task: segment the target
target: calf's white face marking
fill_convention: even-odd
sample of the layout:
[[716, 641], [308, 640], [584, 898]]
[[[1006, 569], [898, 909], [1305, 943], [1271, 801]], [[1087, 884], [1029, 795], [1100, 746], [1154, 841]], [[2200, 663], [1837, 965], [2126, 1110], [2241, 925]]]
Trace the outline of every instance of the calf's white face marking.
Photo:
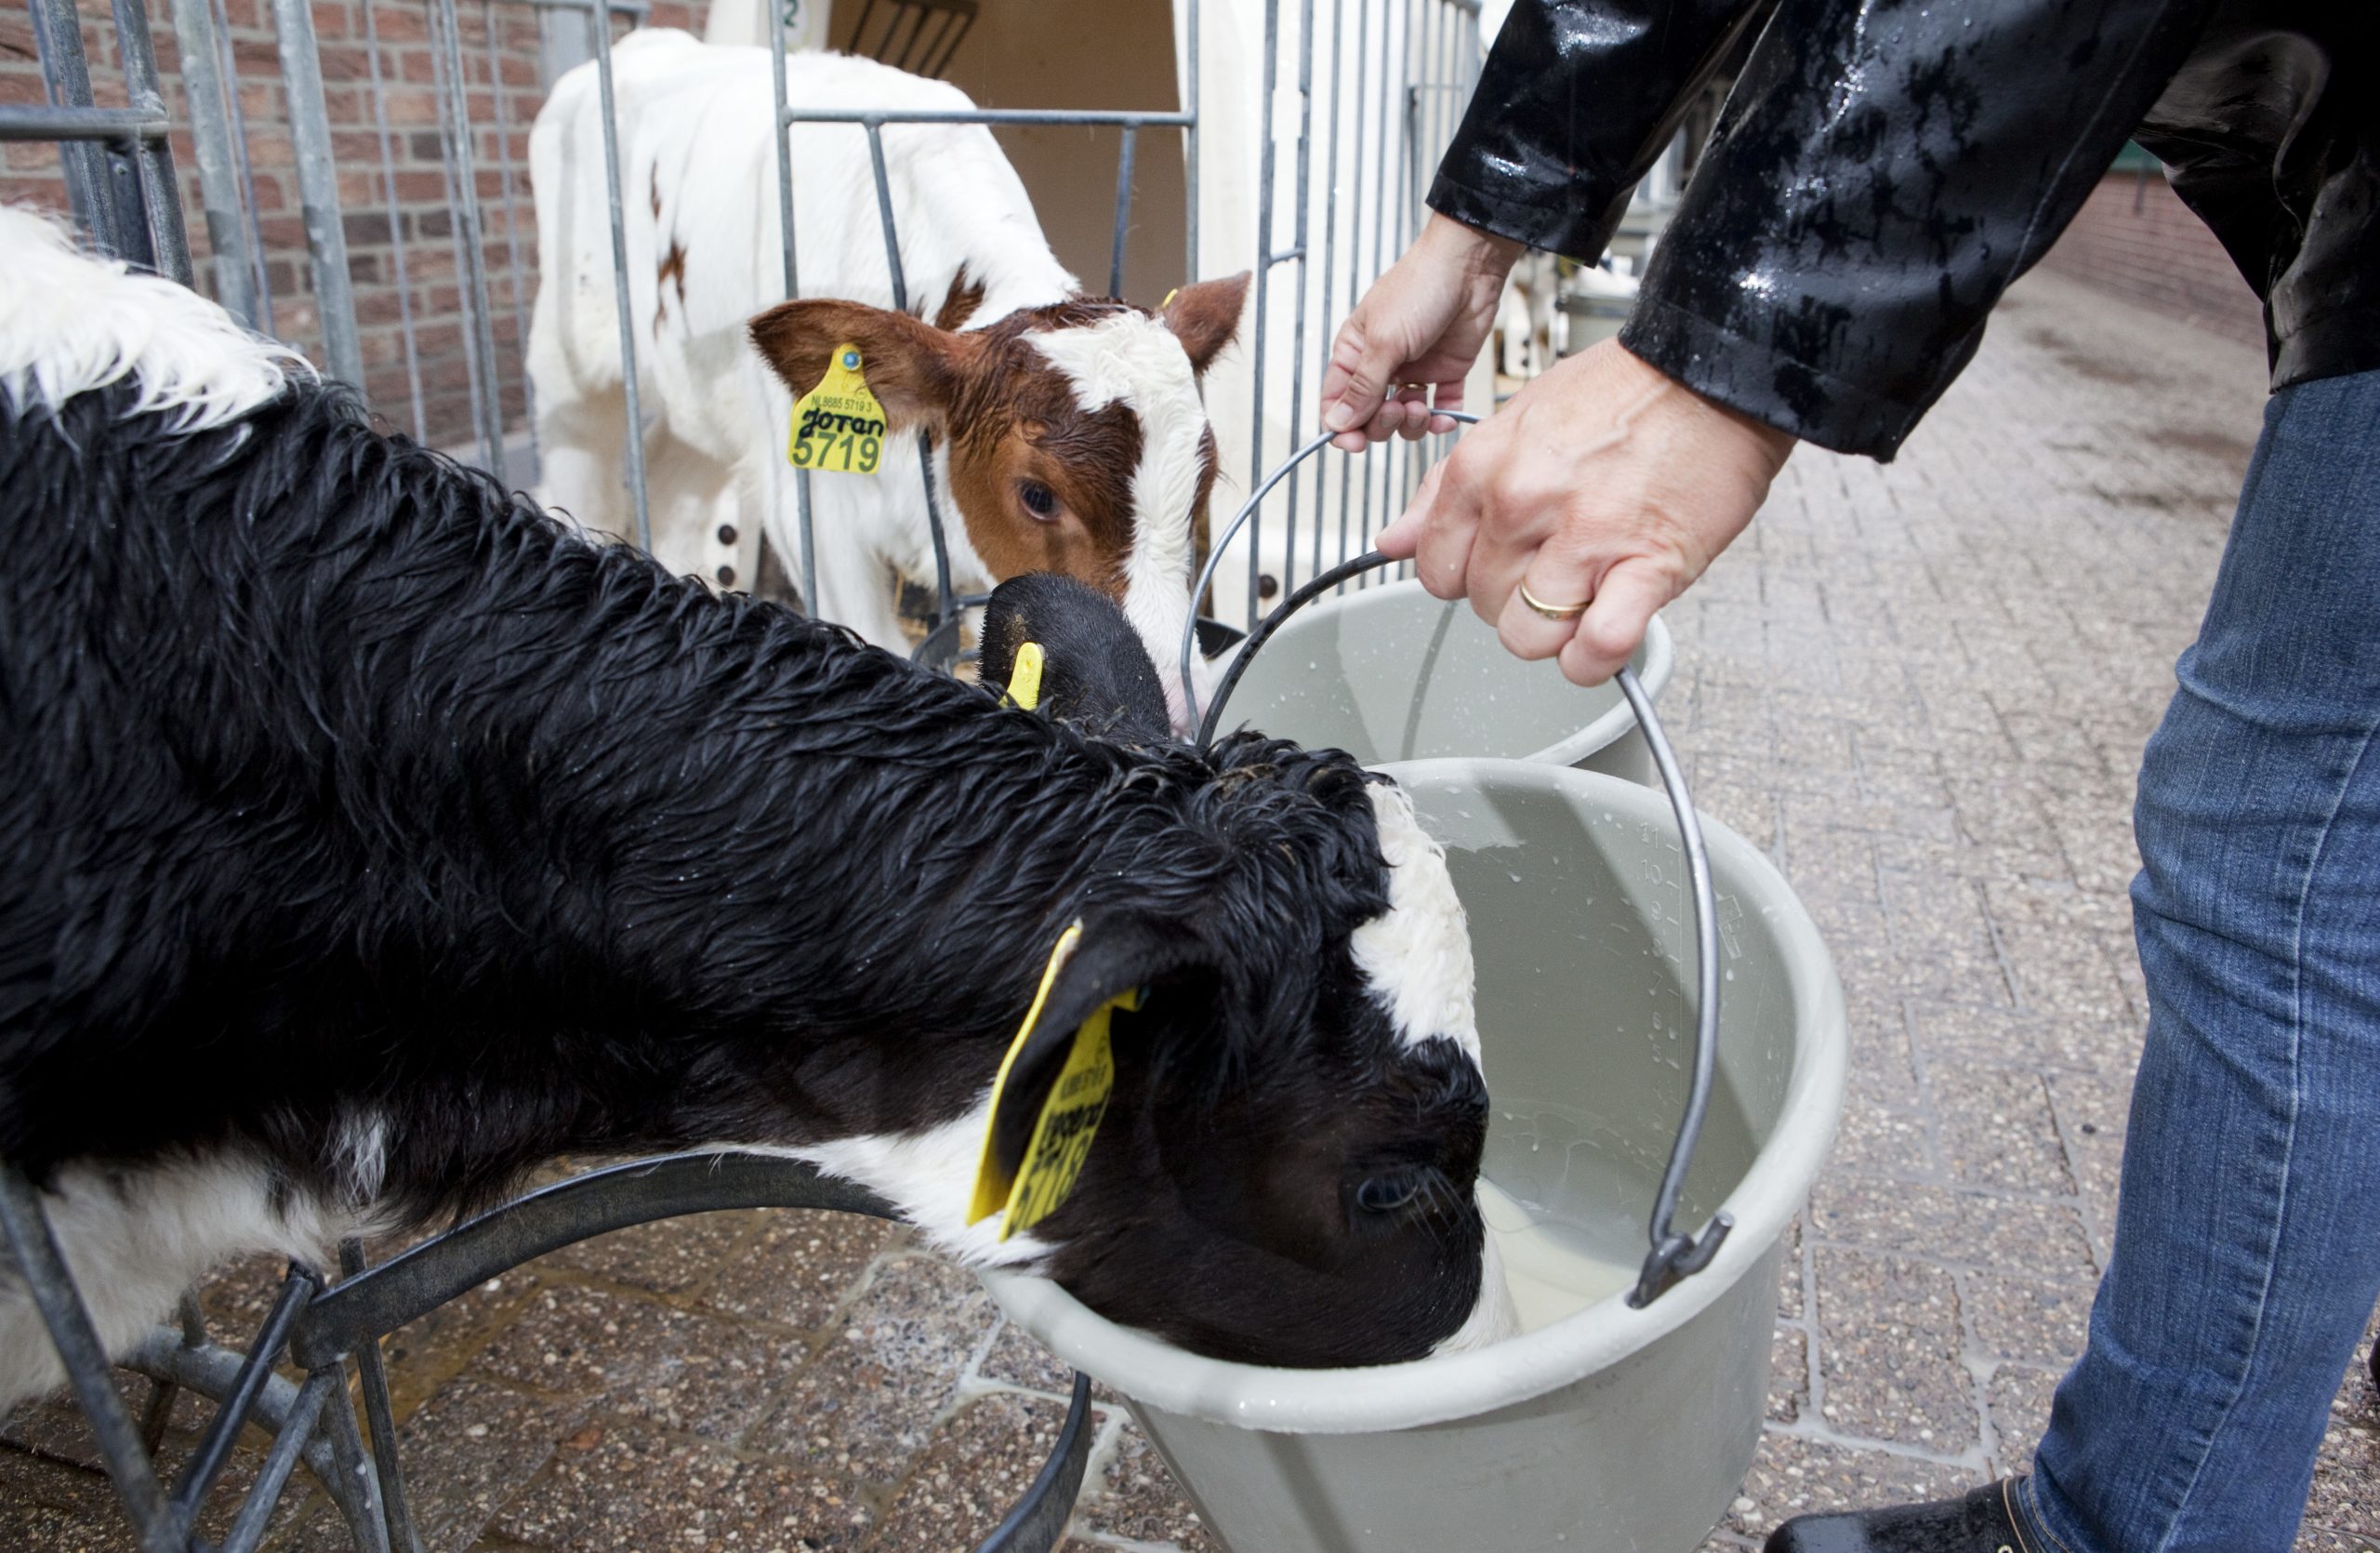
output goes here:
[[1354, 929], [1350, 951], [1407, 1046], [1435, 1038], [1451, 1040], [1478, 1066], [1480, 1048], [1474, 998], [1474, 965], [1464, 910], [1454, 890], [1442, 847], [1420, 824], [1409, 795], [1400, 788], [1378, 782], [1369, 786], [1383, 856], [1388, 864], [1389, 910]]
[[[1192, 516], [1207, 470], [1208, 421], [1191, 365], [1180, 338], [1160, 320], [1136, 312], [1117, 312], [1085, 326], [1030, 333], [1025, 340], [1067, 378], [1077, 406], [1088, 414], [1119, 402], [1136, 417], [1141, 433], [1140, 456], [1130, 479], [1130, 540], [1123, 560], [1125, 616], [1144, 642], [1164, 646], [1154, 653], [1176, 727], [1185, 723], [1186, 706], [1174, 656], [1190, 622], [1189, 587], [1193, 551]], [[1203, 659], [1194, 654], [1193, 673], [1206, 689]]]
[[[1351, 954], [1408, 1048], [1429, 1040], [1450, 1040], [1477, 1066], [1482, 1060], [1474, 1002], [1474, 964], [1465, 913], [1454, 890], [1442, 846], [1421, 826], [1408, 793], [1399, 788], [1376, 783], [1369, 789], [1389, 874], [1390, 909], [1355, 929], [1351, 937]], [[1438, 1344], [1435, 1352], [1452, 1353], [1485, 1347], [1519, 1333], [1520, 1324], [1493, 1231], [1483, 1233], [1482, 1275], [1477, 1301], [1462, 1326]]]

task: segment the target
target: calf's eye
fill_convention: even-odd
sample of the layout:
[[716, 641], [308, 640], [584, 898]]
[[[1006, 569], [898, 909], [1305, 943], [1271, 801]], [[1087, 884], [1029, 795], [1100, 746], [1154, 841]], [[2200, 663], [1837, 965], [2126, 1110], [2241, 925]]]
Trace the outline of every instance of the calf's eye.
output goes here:
[[1357, 1208], [1371, 1215], [1392, 1213], [1410, 1203], [1420, 1193], [1421, 1186], [1419, 1177], [1412, 1175], [1366, 1177], [1357, 1187], [1355, 1195]]
[[1047, 520], [1055, 516], [1058, 499], [1051, 489], [1040, 482], [1028, 480], [1020, 484], [1020, 496], [1027, 510], [1037, 518]]

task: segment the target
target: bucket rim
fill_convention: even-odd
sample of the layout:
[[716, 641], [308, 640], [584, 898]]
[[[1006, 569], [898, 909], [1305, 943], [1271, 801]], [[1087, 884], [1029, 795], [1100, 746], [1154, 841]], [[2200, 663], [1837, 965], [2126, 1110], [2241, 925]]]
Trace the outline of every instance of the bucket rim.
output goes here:
[[[1138, 1404], [1239, 1427], [1283, 1433], [1364, 1433], [1409, 1428], [1471, 1417], [1541, 1396], [1612, 1365], [1700, 1315], [1763, 1260], [1800, 1209], [1831, 1146], [1847, 1082], [1847, 1020], [1841, 983], [1815, 925], [1766, 856], [1733, 830], [1703, 816], [1706, 843], [1725, 888], [1765, 914], [1781, 943], [1800, 1032], [1791, 1075], [1772, 1134], [1722, 1206], [1738, 1226], [1711, 1264], [1640, 1310], [1616, 1294], [1548, 1326], [1480, 1350], [1358, 1369], [1302, 1370], [1236, 1363], [1193, 1355], [1146, 1333], [1105, 1321], [1048, 1279], [982, 1268], [978, 1275], [1008, 1316], [1063, 1360], [1095, 1375]], [[1666, 827], [1675, 824], [1664, 795], [1621, 778], [1560, 765], [1487, 757], [1450, 757], [1379, 765], [1402, 784], [1494, 781], [1543, 793], [1591, 793], [1597, 806]]]
[[[1417, 579], [1408, 578], [1316, 602], [1283, 625], [1264, 650], [1269, 655], [1285, 655], [1297, 637], [1343, 614], [1404, 606], [1418, 597], [1448, 609], [1463, 607], [1461, 601], [1438, 601]], [[1633, 710], [1615, 689], [1613, 703], [1577, 729], [1531, 752], [1472, 757], [1425, 756], [1416, 760], [1478, 758], [1570, 766], [1612, 746], [1636, 729]], [[1663, 616], [1657, 612], [1649, 620], [1643, 644], [1631, 660], [1646, 693], [1659, 702], [1674, 673], [1675, 655], [1673, 639]], [[1228, 667], [1242, 647], [1237, 644], [1210, 660], [1218, 673]], [[1375, 770], [1394, 763], [1375, 762]]]

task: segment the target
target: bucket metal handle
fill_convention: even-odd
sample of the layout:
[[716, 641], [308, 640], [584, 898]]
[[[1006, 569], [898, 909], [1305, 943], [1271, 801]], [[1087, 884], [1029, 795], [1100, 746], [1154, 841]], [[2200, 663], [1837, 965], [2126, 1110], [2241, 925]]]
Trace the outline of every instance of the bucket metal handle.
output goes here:
[[[1707, 1267], [1734, 1228], [1731, 1215], [1717, 1212], [1698, 1237], [1676, 1231], [1672, 1222], [1703, 1126], [1715, 1077], [1720, 977], [1714, 886], [1704, 840], [1682, 771], [1649, 696], [1631, 666], [1623, 665], [1615, 676], [1653, 756], [1677, 821], [1693, 897], [1698, 957], [1695, 1060], [1686, 1105], [1655, 1201], [1648, 1228], [1650, 1249], [1626, 1303], [1640, 1309], [1685, 1278]], [[1200, 718], [1191, 680], [1192, 656], [1196, 650], [1195, 624], [1185, 632], [1181, 660], [1183, 681], [1201, 751], [1211, 746], [1224, 705], [1255, 654], [1295, 612], [1324, 592], [1356, 576], [1395, 563], [1375, 549], [1321, 573], [1293, 591], [1251, 631]], [[1192, 597], [1204, 597], [1223, 553], [1266, 495], [1297, 465], [1331, 441], [1326, 432], [1304, 445], [1261, 484], [1215, 542]], [[1478, 421], [1474, 413], [1449, 410], [1435, 412], [1467, 424]]]

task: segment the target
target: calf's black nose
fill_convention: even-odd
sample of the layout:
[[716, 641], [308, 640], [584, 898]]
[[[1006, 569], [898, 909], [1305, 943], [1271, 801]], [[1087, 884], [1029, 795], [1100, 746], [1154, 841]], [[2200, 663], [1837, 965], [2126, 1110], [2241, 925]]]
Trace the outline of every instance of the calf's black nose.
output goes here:
[[1018, 650], [1026, 642], [1040, 644], [1044, 657], [1038, 710], [1097, 737], [1132, 744], [1161, 744], [1170, 737], [1170, 719], [1161, 682], [1143, 643], [1113, 598], [1078, 580], [1061, 575], [1036, 573], [1012, 577], [995, 588], [985, 609], [979, 679], [995, 689], [1009, 684]]

